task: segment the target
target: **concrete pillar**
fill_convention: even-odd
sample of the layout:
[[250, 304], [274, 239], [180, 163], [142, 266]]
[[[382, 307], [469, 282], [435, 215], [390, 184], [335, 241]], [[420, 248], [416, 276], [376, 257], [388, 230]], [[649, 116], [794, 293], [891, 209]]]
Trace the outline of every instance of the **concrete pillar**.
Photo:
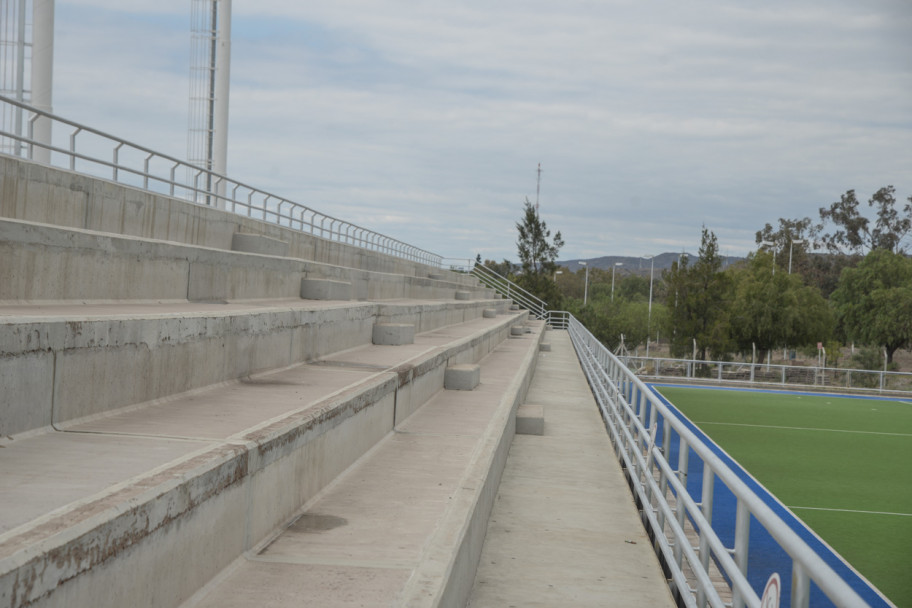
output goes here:
[[525, 404], [518, 407], [516, 415], [516, 433], [527, 435], [539, 435], [540, 436], [544, 434], [544, 408], [540, 405]]
[[401, 345], [414, 343], [415, 326], [411, 324], [393, 323], [377, 323], [373, 326], [372, 337], [372, 342], [376, 345]]
[[476, 364], [464, 364], [447, 367], [445, 373], [444, 388], [448, 390], [473, 390], [480, 383], [480, 366]]

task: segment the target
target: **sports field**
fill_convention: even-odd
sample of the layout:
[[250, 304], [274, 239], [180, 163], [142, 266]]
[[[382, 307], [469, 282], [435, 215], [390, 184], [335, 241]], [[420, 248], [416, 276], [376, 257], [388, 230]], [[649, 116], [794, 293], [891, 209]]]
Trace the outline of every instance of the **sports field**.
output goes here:
[[687, 417], [898, 606], [912, 606], [912, 401], [773, 391], [755, 391], [739, 389], [712, 389], [662, 386], [655, 388]]

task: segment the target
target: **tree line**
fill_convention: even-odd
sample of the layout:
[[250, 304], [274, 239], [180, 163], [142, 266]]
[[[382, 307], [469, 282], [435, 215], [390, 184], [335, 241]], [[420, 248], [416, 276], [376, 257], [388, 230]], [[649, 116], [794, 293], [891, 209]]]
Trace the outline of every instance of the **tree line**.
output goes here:
[[763, 357], [772, 350], [788, 348], [815, 351], [820, 343], [826, 346], [826, 352], [835, 355], [843, 343], [863, 346], [854, 365], [869, 368], [883, 365], [882, 352], [889, 368], [897, 350], [912, 347], [912, 260], [907, 253], [912, 225], [912, 197], [899, 202], [891, 185], [878, 190], [869, 200], [870, 218], [852, 189], [828, 207], [819, 208], [817, 222], [810, 218], [780, 219], [775, 227], [768, 223], [756, 233], [757, 248], [742, 261], [724, 268], [715, 233], [704, 225], [697, 256], [681, 255], [671, 268], [651, 277], [616, 269], [590, 268], [586, 297], [585, 268], [574, 272], [556, 266], [557, 253], [564, 244], [559, 231], [552, 240], [547, 226], [527, 199], [521, 221], [517, 223], [519, 264], [486, 260], [486, 264], [548, 302], [549, 308], [569, 310], [612, 350], [623, 341], [628, 350], [659, 341], [668, 344], [672, 356], [708, 360], [730, 360], [737, 355]]

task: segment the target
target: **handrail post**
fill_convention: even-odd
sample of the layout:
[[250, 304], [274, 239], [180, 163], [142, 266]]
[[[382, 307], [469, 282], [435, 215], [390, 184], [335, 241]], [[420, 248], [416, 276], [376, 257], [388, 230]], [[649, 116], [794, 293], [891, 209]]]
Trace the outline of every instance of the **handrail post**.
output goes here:
[[70, 162], [70, 170], [75, 172], [76, 150], [76, 138], [79, 133], [83, 130], [82, 127], [77, 127], [76, 130], [71, 133], [70, 138], [70, 156], [69, 154]]
[[114, 182], [118, 181], [119, 159], [119, 152], [121, 148], [124, 144], [124, 142], [120, 142], [118, 145], [113, 148], [113, 156], [112, 160], [113, 164], [113, 169], [112, 178]]
[[[733, 554], [734, 561], [739, 568], [742, 574], [747, 575], [749, 538], [750, 528], [750, 513], [746, 505], [740, 497], [737, 501], [735, 530]], [[733, 608], [742, 608], [745, 604], [745, 600], [737, 587], [733, 587]]]

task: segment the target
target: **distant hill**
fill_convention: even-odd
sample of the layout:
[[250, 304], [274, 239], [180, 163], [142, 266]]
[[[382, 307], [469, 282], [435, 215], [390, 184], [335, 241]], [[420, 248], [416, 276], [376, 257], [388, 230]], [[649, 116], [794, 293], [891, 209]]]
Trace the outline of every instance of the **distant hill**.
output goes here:
[[[590, 268], [597, 268], [609, 270], [618, 262], [622, 264], [621, 268], [628, 272], [635, 273], [644, 273], [648, 274], [650, 270], [651, 260], [640, 257], [620, 256], [605, 256], [597, 258], [565, 260], [556, 262], [558, 266], [565, 267], [573, 273], [583, 267], [580, 262], [587, 262]], [[677, 261], [682, 254], [680, 253], [667, 252], [655, 256], [654, 264], [655, 272], [659, 274], [660, 270], [670, 269], [673, 262]], [[743, 257], [726, 256], [722, 266], [726, 267], [731, 264], [744, 259]], [[696, 255], [688, 253], [691, 263], [696, 260]]]

